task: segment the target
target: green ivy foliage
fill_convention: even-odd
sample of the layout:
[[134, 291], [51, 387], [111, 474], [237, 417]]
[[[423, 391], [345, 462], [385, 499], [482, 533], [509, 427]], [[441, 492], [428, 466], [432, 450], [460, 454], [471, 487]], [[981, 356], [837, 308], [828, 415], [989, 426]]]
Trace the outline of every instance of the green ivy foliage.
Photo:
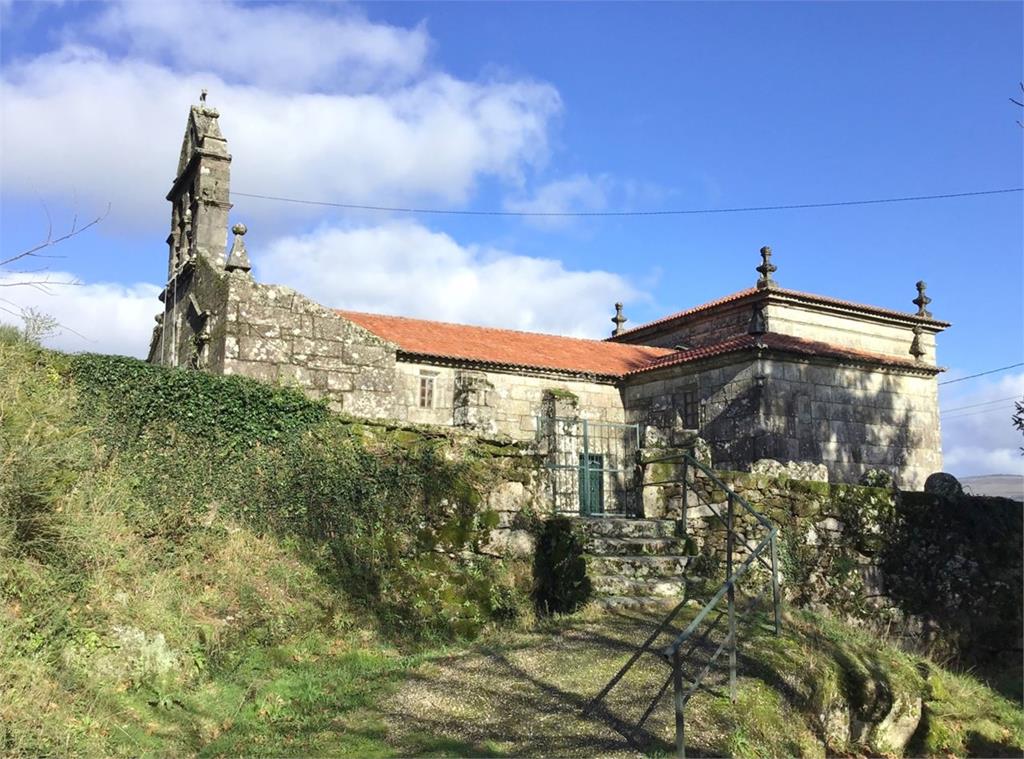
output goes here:
[[89, 354], [80, 354], [70, 357], [69, 373], [79, 390], [84, 409], [95, 423], [101, 423], [105, 438], [114, 446], [126, 446], [157, 427], [167, 432], [205, 440], [233, 451], [243, 451], [255, 444], [268, 444], [295, 437], [326, 420], [328, 413], [325, 403], [309, 399], [296, 389], [275, 387], [239, 376], [217, 377], [199, 372], [164, 368], [126, 357]]
[[66, 377], [76, 387], [80, 417], [93, 428], [108, 457], [124, 469], [144, 510], [129, 516], [144, 530], [174, 546], [181, 532], [200, 528], [218, 513], [227, 513], [259, 528], [307, 538], [319, 550], [325, 572], [381, 620], [384, 629], [409, 637], [472, 636], [491, 621], [515, 614], [521, 595], [510, 582], [504, 564], [484, 550], [497, 515], [483, 508], [483, 495], [511, 461], [486, 449], [433, 433], [371, 426], [331, 414], [323, 402], [311, 400], [295, 390], [270, 386], [242, 377], [218, 377], [196, 372], [162, 368], [124, 357], [82, 355], [71, 357]]

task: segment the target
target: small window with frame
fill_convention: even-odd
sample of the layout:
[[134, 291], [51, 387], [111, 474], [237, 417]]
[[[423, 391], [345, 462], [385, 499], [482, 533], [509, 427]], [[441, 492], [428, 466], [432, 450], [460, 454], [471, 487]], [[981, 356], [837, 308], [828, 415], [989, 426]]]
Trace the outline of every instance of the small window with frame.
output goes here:
[[419, 402], [418, 404], [420, 408], [434, 408], [436, 391], [437, 372], [421, 371], [419, 379]]

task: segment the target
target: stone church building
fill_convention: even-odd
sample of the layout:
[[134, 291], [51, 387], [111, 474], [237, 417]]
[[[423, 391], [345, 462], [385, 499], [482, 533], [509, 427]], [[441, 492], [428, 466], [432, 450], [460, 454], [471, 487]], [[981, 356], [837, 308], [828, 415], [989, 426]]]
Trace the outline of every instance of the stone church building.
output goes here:
[[190, 111], [176, 176], [167, 197], [172, 206], [167, 277], [148, 361], [293, 385], [353, 416], [463, 428], [476, 433], [528, 441], [555, 436], [546, 449], [579, 493], [584, 470], [601, 472], [595, 497], [602, 502], [628, 479], [631, 451], [669, 439], [674, 431], [693, 430], [709, 444], [714, 466], [742, 470], [761, 458], [824, 464], [833, 481], [856, 481], [867, 469], [889, 469], [903, 488], [919, 488], [929, 474], [941, 469], [935, 335], [950, 325], [931, 316], [923, 281], [917, 284], [916, 312], [903, 312], [787, 289], [776, 283], [770, 249], [763, 248], [754, 286], [627, 330], [619, 303], [608, 340], [591, 340], [341, 310], [322, 306], [291, 289], [255, 282], [244, 241], [245, 225], [235, 224], [229, 246], [230, 154], [215, 111], [204, 99]]

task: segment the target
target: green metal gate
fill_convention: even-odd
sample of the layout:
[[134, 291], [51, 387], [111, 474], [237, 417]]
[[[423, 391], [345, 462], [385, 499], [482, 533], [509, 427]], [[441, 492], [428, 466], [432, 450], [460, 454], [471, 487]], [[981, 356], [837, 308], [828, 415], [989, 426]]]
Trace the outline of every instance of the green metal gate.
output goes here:
[[548, 474], [549, 496], [555, 511], [590, 516], [631, 514], [636, 510], [634, 502], [638, 498], [635, 455], [639, 444], [639, 426], [566, 417], [538, 417], [538, 443], [543, 453]]

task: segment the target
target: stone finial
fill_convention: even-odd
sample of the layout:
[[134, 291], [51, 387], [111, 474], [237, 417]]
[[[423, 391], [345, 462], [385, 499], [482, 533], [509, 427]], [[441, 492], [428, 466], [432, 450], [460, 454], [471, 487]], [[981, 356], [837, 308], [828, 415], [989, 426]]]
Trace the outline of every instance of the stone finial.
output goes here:
[[772, 279], [772, 275], [778, 268], [771, 262], [772, 249], [768, 246], [764, 246], [760, 250], [762, 261], [761, 265], [756, 268], [760, 275], [756, 285], [758, 289], [765, 289], [777, 286], [777, 283]]
[[244, 224], [238, 223], [231, 228], [235, 236], [229, 256], [225, 265], [225, 270], [229, 272], [239, 271], [247, 273], [251, 270], [251, 265], [243, 239], [247, 231], [247, 227]]
[[912, 302], [919, 307], [916, 316], [920, 318], [932, 318], [931, 312], [927, 309], [927, 305], [933, 300], [925, 294], [927, 285], [924, 280], [916, 282], [916, 288], [918, 292], [918, 296]]
[[614, 304], [615, 308], [615, 315], [610, 320], [615, 326], [612, 332], [612, 336], [618, 336], [623, 330], [622, 325], [629, 320], [623, 315], [623, 305], [620, 301]]

